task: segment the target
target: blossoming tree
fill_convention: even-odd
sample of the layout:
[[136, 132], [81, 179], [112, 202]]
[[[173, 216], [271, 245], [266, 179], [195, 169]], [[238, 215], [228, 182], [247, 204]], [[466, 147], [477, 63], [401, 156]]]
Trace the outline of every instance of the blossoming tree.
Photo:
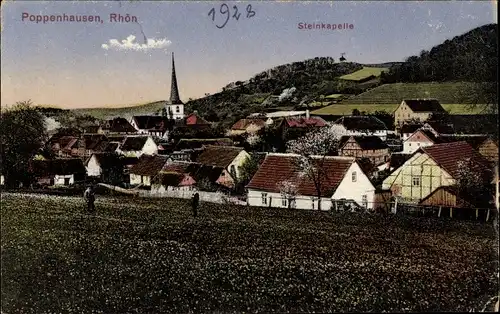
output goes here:
[[332, 155], [338, 150], [341, 137], [347, 134], [346, 133], [344, 126], [334, 124], [309, 133], [304, 136], [295, 140], [290, 141], [287, 146], [287, 151], [299, 155], [296, 166], [299, 170], [301, 176], [305, 176], [311, 180], [314, 184], [318, 199], [318, 209], [321, 210], [321, 197], [323, 196], [321, 192], [322, 186], [322, 182], [328, 174], [324, 170], [325, 156]]
[[297, 194], [298, 190], [297, 185], [296, 183], [289, 180], [284, 180], [277, 183], [277, 186], [282, 196], [282, 198], [287, 200], [287, 206], [289, 209], [295, 207], [295, 198]]

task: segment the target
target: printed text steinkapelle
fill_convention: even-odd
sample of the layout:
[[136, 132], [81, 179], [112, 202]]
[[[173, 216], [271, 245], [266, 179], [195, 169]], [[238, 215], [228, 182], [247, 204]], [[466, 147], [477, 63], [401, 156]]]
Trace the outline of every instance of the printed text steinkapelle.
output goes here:
[[[99, 15], [85, 15], [65, 14], [67, 13], [59, 14], [31, 14], [23, 11], [21, 18], [23, 22], [41, 23], [45, 24], [50, 23], [74, 23], [104, 23], [105, 19], [104, 19]], [[138, 21], [137, 16], [126, 14], [110, 13], [107, 22], [112, 23], [137, 23]]]
[[350, 30], [354, 29], [354, 24], [348, 23], [316, 23], [318, 22], [312, 23], [307, 23], [303, 22], [305, 23], [298, 23], [298, 29], [303, 30]]

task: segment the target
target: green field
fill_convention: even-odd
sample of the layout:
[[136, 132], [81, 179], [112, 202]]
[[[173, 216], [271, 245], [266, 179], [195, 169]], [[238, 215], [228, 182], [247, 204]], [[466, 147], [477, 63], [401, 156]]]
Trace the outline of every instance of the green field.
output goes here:
[[148, 115], [153, 114], [165, 107], [164, 106], [165, 102], [163, 101], [158, 101], [145, 104], [115, 108], [111, 107], [107, 108], [91, 108], [73, 109], [72, 111], [75, 113], [85, 115], [90, 115], [96, 118], [101, 119], [108, 119], [116, 117], [123, 117], [127, 118], [136, 115]]
[[355, 104], [400, 104], [403, 99], [430, 98], [438, 99], [443, 104], [464, 104], [477, 103], [472, 99], [473, 91], [481, 84], [466, 82], [454, 82], [434, 83], [403, 83], [385, 84], [345, 100], [344, 103]]
[[[311, 112], [311, 114], [320, 115], [351, 115], [353, 110], [357, 108], [360, 112], [364, 111], [368, 114], [374, 113], [376, 111], [384, 111], [392, 114], [397, 108], [400, 104], [360, 104], [342, 103], [334, 104]], [[465, 104], [442, 104], [443, 108], [451, 114], [470, 114], [470, 115], [483, 113], [485, 105], [479, 105], [471, 109], [471, 105]]]
[[364, 80], [365, 79], [372, 76], [379, 77], [383, 71], [384, 73], [390, 69], [386, 68], [368, 67], [363, 67], [362, 69], [350, 74], [344, 75], [340, 77], [339, 78], [343, 80], [356, 81]]
[[326, 98], [324, 99], [338, 99], [346, 96], [346, 94], [332, 94], [324, 97]]
[[1, 204], [2, 250], [2, 313], [46, 313], [50, 312], [95, 313], [145, 313], [330, 312], [476, 311], [482, 309], [487, 300], [498, 293], [497, 268], [494, 247], [498, 246], [492, 224], [372, 214], [341, 213], [250, 208], [225, 205], [201, 204], [200, 216], [196, 219], [191, 218], [188, 202], [182, 200], [98, 197], [96, 215], [82, 215], [83, 204], [81, 198], [32, 195], [2, 194]]

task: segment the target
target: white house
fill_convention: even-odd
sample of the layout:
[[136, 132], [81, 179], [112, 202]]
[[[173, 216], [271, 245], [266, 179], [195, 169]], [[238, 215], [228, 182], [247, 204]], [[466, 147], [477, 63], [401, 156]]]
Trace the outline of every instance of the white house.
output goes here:
[[[287, 208], [312, 209], [330, 210], [343, 200], [354, 201], [360, 206], [371, 209], [375, 199], [375, 188], [369, 179], [360, 167], [355, 158], [349, 157], [327, 156], [323, 161], [323, 156], [318, 156], [313, 159], [316, 166], [322, 168], [322, 174], [317, 177], [312, 176], [306, 171], [301, 173], [299, 160], [300, 156], [295, 154], [287, 154], [269, 153], [255, 175], [247, 186], [248, 193], [247, 200], [250, 206]], [[318, 204], [318, 193], [314, 181], [320, 182], [321, 198], [321, 204]]]
[[372, 135], [380, 137], [384, 142], [387, 138], [387, 134], [392, 133], [388, 129], [384, 122], [377, 118], [373, 116], [343, 116], [332, 123], [335, 125], [339, 125], [343, 126], [345, 130], [342, 133], [346, 135]]
[[138, 160], [136, 164], [131, 167], [129, 172], [130, 176], [130, 184], [133, 185], [142, 185], [140, 186], [150, 187], [153, 179], [157, 176], [163, 167], [167, 162], [167, 157], [159, 155], [151, 155], [143, 154]]
[[99, 177], [108, 169], [115, 167], [121, 167], [121, 162], [117, 154], [110, 153], [95, 153], [86, 161], [85, 165], [87, 173], [87, 176], [92, 177]]
[[158, 153], [158, 146], [152, 138], [151, 136], [127, 136], [123, 142], [116, 151], [119, 153], [128, 157], [139, 157], [144, 154], [153, 155]]
[[435, 136], [435, 134], [430, 130], [421, 128], [416, 131], [406, 139], [403, 143], [403, 154], [411, 154], [418, 150], [419, 148], [423, 147], [427, 147], [441, 142], [440, 138]]

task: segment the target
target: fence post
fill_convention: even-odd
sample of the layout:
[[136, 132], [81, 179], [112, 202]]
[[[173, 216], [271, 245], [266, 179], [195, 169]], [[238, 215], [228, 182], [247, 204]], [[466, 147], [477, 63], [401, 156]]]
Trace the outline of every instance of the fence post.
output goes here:
[[396, 214], [397, 212], [397, 206], [398, 202], [397, 204], [397, 198], [395, 198], [394, 207], [392, 212], [394, 213], [392, 214]]
[[489, 208], [487, 214], [486, 218], [486, 222], [488, 222], [490, 214], [490, 210]]
[[453, 218], [453, 207], [450, 207], [450, 218]]
[[478, 208], [476, 208], [476, 221], [478, 218]]
[[439, 218], [441, 215], [442, 207], [442, 206], [439, 207], [438, 216]]

